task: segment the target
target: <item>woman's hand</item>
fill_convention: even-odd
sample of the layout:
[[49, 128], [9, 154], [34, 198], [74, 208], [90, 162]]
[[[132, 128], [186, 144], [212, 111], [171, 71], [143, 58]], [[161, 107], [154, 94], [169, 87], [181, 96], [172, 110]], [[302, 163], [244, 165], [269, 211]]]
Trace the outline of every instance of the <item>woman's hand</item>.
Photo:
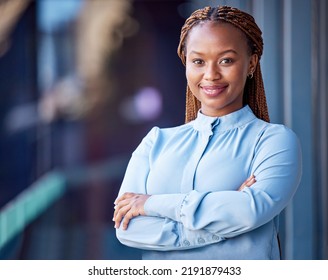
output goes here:
[[[126, 230], [131, 219], [134, 217], [141, 215], [145, 215], [144, 209], [144, 205], [146, 201], [150, 196], [150, 195], [131, 193], [125, 193], [115, 200], [114, 205], [115, 203], [115, 209], [113, 219], [115, 223], [115, 228], [119, 228], [122, 222], [122, 230]], [[255, 176], [251, 175], [238, 189], [238, 191], [242, 191], [246, 187], [251, 187], [256, 181]]]
[[247, 178], [239, 188], [238, 191], [242, 191], [245, 187], [249, 187], [253, 185], [256, 181], [256, 180], [254, 175], [251, 175], [248, 179]]
[[141, 215], [145, 215], [144, 209], [144, 205], [146, 201], [150, 196], [150, 195], [131, 193], [124, 193], [123, 195], [116, 199], [114, 203], [115, 205], [114, 209], [115, 209], [114, 213], [113, 220], [115, 223], [115, 228], [119, 228], [121, 223], [122, 223], [122, 229], [125, 230], [127, 229], [129, 223], [132, 218]]

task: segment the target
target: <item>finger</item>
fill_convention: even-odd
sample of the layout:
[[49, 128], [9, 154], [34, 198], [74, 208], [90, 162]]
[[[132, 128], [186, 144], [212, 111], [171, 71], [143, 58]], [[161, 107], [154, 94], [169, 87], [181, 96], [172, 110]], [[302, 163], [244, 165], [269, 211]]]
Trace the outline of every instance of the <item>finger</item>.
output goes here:
[[253, 175], [251, 175], [240, 187], [238, 190], [238, 191], [242, 191], [245, 187], [249, 187], [253, 185], [256, 181], [255, 176]]
[[127, 192], [123, 194], [114, 201], [115, 206], [116, 205], [125, 200], [129, 200], [134, 197], [139, 195], [140, 194], [129, 192]]
[[130, 204], [130, 200], [128, 199], [124, 199], [126, 200], [121, 200], [118, 204], [114, 206], [115, 211], [114, 212], [113, 216], [113, 220], [115, 220], [118, 213], [121, 209], [129, 204]]
[[246, 183], [247, 183], [254, 179], [256, 177], [252, 174], [253, 175], [249, 176], [245, 182]]
[[127, 205], [121, 208], [117, 212], [114, 220], [115, 224], [114, 226], [115, 228], [119, 228], [122, 220], [130, 210], [131, 208], [131, 206], [129, 205]]
[[244, 183], [239, 187], [238, 191], [242, 191], [246, 186]]
[[116, 205], [120, 202], [126, 199], [133, 197], [133, 196], [137, 194], [131, 192], [127, 192], [123, 194], [114, 201], [115, 206]]
[[122, 229], [125, 230], [129, 227], [128, 226], [129, 223], [132, 218], [140, 215], [138, 210], [132, 208], [131, 210], [130, 208], [130, 212], [129, 210], [124, 217], [123, 221], [122, 222]]
[[[239, 191], [243, 190], [246, 186], [247, 181], [245, 181], [245, 183], [244, 181], [240, 187], [239, 187], [238, 191]], [[247, 180], [248, 180], [248, 179], [247, 178]]]
[[246, 184], [247, 187], [249, 187], [253, 185], [256, 181], [256, 178], [253, 176]]

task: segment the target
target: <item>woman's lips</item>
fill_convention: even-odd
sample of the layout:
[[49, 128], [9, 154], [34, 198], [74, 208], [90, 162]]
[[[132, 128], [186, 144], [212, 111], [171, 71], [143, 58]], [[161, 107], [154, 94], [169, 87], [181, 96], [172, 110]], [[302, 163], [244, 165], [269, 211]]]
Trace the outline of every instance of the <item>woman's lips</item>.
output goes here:
[[204, 92], [207, 95], [213, 97], [220, 95], [228, 86], [229, 85], [216, 85], [214, 86], [201, 86], [201, 88]]

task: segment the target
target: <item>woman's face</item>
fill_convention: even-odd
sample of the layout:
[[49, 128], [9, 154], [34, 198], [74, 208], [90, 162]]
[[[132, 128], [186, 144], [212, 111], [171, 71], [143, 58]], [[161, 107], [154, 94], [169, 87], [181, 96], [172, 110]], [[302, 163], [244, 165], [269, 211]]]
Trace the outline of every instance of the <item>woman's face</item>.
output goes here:
[[243, 107], [243, 92], [247, 76], [250, 72], [254, 72], [258, 59], [256, 54], [250, 55], [245, 35], [238, 29], [232, 25], [227, 23], [222, 23], [204, 22], [192, 28], [189, 32], [186, 44], [186, 75], [189, 87], [193, 94], [201, 103], [201, 110], [203, 114], [210, 116], [222, 116], [231, 113]]

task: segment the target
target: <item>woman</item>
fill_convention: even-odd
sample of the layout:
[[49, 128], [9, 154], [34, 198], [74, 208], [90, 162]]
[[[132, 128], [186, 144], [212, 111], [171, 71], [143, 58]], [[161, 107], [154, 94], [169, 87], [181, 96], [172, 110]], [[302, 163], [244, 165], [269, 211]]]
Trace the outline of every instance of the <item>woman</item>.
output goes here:
[[186, 21], [182, 29], [178, 53], [186, 67], [187, 87], [186, 110], [186, 124], [177, 127], [162, 129], [156, 127], [151, 130], [134, 152], [128, 166], [118, 197], [115, 202], [114, 220], [118, 239], [125, 245], [144, 249], [143, 259], [280, 259], [278, 236], [278, 215], [288, 204], [297, 190], [301, 175], [301, 155], [299, 142], [293, 131], [282, 125], [270, 124], [264, 91], [259, 61], [263, 50], [263, 43], [260, 30], [250, 15], [237, 9], [225, 6], [214, 8], [208, 7], [195, 11]]

